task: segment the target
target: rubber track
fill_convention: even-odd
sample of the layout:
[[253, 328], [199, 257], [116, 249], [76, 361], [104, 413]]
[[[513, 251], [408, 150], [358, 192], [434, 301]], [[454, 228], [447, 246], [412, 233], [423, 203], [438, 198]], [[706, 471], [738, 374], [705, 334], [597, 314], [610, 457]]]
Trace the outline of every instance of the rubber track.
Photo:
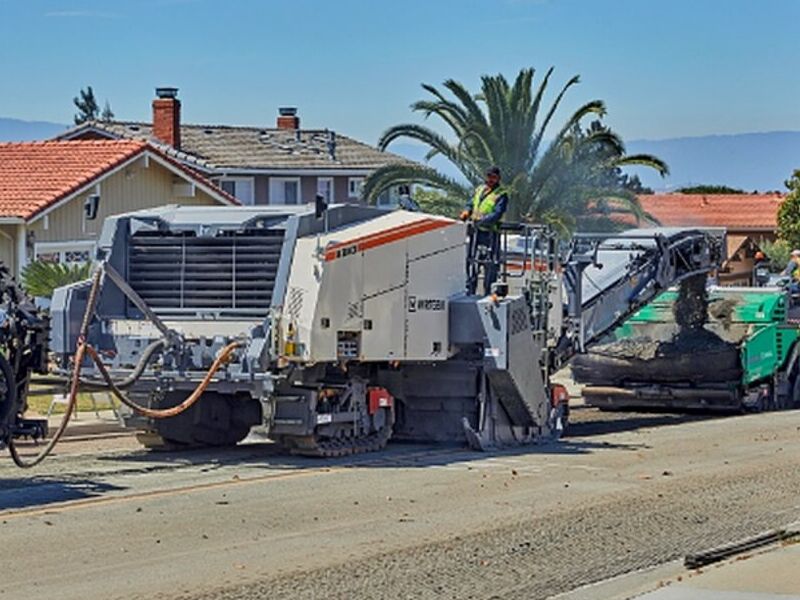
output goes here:
[[378, 431], [360, 438], [340, 439], [321, 438], [316, 435], [291, 437], [287, 436], [286, 440], [291, 442], [290, 452], [295, 455], [325, 458], [335, 458], [376, 451], [384, 449], [391, 437], [394, 420], [392, 412], [392, 417], [388, 423]]

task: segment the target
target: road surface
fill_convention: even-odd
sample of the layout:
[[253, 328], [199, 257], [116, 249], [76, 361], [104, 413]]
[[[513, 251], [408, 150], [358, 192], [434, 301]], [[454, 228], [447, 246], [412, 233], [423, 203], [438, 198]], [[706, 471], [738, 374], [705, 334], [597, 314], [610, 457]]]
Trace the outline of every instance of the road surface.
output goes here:
[[594, 581], [663, 562], [800, 519], [800, 411], [711, 419], [652, 415], [604, 414], [584, 408], [569, 440], [533, 448], [481, 455], [461, 448], [395, 444], [382, 454], [330, 461], [289, 457], [270, 444], [252, 444], [218, 452], [149, 453], [135, 449], [127, 438], [65, 444], [57, 456], [34, 471], [17, 471], [5, 457], [0, 462], [0, 533], [2, 560], [0, 599], [131, 599], [236, 600], [263, 598], [545, 598]]

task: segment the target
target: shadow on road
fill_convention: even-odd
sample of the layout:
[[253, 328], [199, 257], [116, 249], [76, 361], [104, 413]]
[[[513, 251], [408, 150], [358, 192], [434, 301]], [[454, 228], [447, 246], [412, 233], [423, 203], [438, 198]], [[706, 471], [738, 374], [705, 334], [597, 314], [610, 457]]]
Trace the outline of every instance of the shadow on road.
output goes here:
[[583, 407], [572, 410], [567, 439], [581, 438], [616, 433], [635, 431], [641, 429], [674, 425], [678, 425], [717, 418], [724, 418], [724, 415], [716, 414], [688, 413], [672, 413], [663, 411], [631, 412], [601, 411], [595, 408]]
[[[604, 434], [632, 431], [642, 428], [680, 424], [709, 418], [708, 416], [647, 413], [603, 413], [594, 409], [577, 409], [572, 414], [577, 418], [570, 426], [569, 435], [559, 440], [531, 445], [488, 449], [482, 452], [470, 449], [463, 443], [416, 443], [395, 439], [381, 452], [331, 459], [294, 456], [272, 442], [256, 438], [235, 447], [155, 451], [141, 450], [97, 456], [91, 465], [77, 463], [75, 472], [0, 479], [0, 510], [16, 510], [97, 497], [131, 488], [107, 483], [110, 477], [171, 472], [206, 473], [245, 479], [252, 477], [259, 478], [297, 471], [361, 468], [380, 469], [449, 467], [522, 456], [559, 456], [582, 455], [606, 451], [636, 451], [648, 448], [646, 444], [635, 441], [591, 439]], [[61, 468], [68, 464], [69, 457], [65, 455], [60, 464]]]
[[[142, 450], [98, 456], [88, 472], [85, 464], [76, 466], [75, 472], [0, 479], [0, 511], [20, 509], [96, 497], [127, 488], [105, 482], [111, 477], [149, 473], [190, 472], [223, 475], [228, 471], [235, 477], [266, 477], [294, 471], [364, 468], [376, 469], [445, 467], [456, 464], [465, 465], [507, 457], [584, 455], [604, 451], [638, 451], [649, 447], [635, 439], [622, 441], [618, 440], [599, 439], [601, 435], [634, 431], [647, 428], [677, 425], [719, 417], [697, 414], [604, 412], [591, 408], [578, 408], [573, 411], [568, 435], [560, 440], [531, 445], [490, 449], [482, 452], [469, 449], [462, 443], [415, 443], [395, 439], [381, 452], [332, 459], [303, 457], [291, 455], [276, 444], [257, 437], [235, 447], [155, 451]], [[65, 456], [61, 466], [70, 460]]]
[[29, 508], [51, 504], [91, 498], [101, 496], [110, 492], [125, 489], [111, 484], [84, 478], [71, 477], [67, 478], [55, 477], [20, 477], [18, 478], [3, 478], [0, 482], [0, 511]]
[[610, 450], [637, 451], [648, 447], [643, 444], [613, 443], [606, 441], [564, 439], [536, 444], [487, 449], [483, 451], [472, 450], [462, 443], [435, 443], [423, 444], [394, 439], [383, 451], [338, 458], [316, 458], [292, 455], [277, 445], [269, 442], [246, 444], [230, 448], [173, 450], [169, 451], [145, 451], [126, 455], [100, 458], [101, 461], [127, 465], [124, 471], [158, 471], [200, 467], [200, 472], [213, 472], [223, 468], [235, 467], [239, 472], [288, 471], [309, 469], [344, 468], [419, 468], [485, 460], [489, 458], [528, 455], [578, 455]]

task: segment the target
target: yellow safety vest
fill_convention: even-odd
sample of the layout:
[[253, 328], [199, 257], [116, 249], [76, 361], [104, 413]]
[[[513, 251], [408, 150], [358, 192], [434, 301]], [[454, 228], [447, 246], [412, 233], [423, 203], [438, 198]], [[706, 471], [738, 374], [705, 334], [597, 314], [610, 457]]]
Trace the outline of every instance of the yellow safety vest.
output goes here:
[[[476, 222], [492, 213], [499, 199], [505, 192], [500, 186], [491, 191], [482, 198], [481, 197], [487, 187], [484, 185], [480, 185], [476, 189], [473, 199], [471, 218]], [[495, 222], [486, 229], [497, 231], [500, 227], [500, 222]]]

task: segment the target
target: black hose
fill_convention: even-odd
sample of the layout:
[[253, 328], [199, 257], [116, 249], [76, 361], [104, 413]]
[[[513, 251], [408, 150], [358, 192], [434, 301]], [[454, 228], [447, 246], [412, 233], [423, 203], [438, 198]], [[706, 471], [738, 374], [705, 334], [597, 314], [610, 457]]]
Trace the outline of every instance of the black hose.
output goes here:
[[[144, 372], [154, 354], [165, 347], [167, 343], [165, 339], [159, 339], [151, 343], [145, 348], [140, 357], [132, 372], [118, 382], [114, 382], [114, 386], [119, 389], [125, 389], [137, 382]], [[81, 378], [80, 383], [82, 387], [99, 390], [108, 390], [110, 385], [104, 380], [96, 380]], [[38, 384], [68, 384], [70, 379], [66, 377], [50, 377], [37, 377], [34, 382]]]

